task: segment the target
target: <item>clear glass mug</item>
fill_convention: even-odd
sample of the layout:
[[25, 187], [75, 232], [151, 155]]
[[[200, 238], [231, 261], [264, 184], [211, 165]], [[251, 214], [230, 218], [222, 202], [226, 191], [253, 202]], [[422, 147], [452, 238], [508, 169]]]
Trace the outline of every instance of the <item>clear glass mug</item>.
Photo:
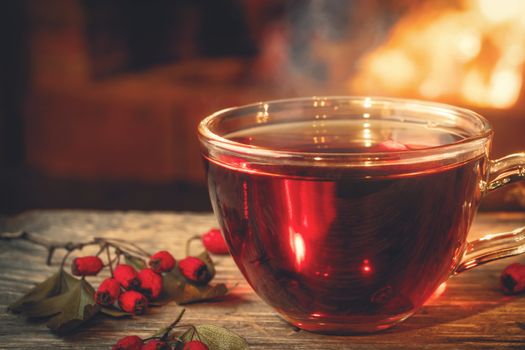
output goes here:
[[525, 153], [513, 154], [497, 160], [490, 160], [489, 153], [493, 133], [488, 121], [472, 111], [447, 105], [411, 100], [368, 97], [315, 97], [265, 102], [219, 111], [200, 122], [198, 132], [206, 165], [211, 202], [234, 260], [246, 279], [260, 297], [289, 322], [305, 330], [329, 333], [350, 333], [371, 332], [386, 329], [405, 319], [418, 310], [440, 285], [451, 276], [492, 260], [519, 254], [525, 251], [525, 227], [467, 242], [467, 234], [481, 199], [486, 193], [512, 182], [525, 179]]

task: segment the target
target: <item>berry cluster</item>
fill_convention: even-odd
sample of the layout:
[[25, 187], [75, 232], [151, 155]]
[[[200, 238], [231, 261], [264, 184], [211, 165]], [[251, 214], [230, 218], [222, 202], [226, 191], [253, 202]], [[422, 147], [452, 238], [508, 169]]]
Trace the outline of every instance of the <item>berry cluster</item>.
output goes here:
[[[116, 344], [113, 345], [112, 350], [209, 350], [208, 346], [200, 340], [201, 336], [199, 333], [198, 328], [192, 325], [188, 325], [176, 328], [178, 324], [184, 315], [185, 309], [184, 308], [174, 322], [167, 327], [156, 333], [156, 335], [149, 338], [143, 339], [136, 335], [132, 335], [126, 336], [118, 340]], [[181, 328], [188, 328], [183, 333], [177, 330]]]
[[[108, 265], [111, 271], [111, 277], [104, 279], [96, 291], [94, 298], [97, 304], [107, 307], [118, 306], [123, 311], [136, 315], [143, 314], [151, 301], [158, 299], [163, 291], [163, 274], [168, 273], [175, 268], [186, 282], [202, 286], [207, 285], [213, 277], [214, 273], [208, 264], [199, 257], [189, 256], [177, 262], [175, 258], [167, 251], [160, 251], [148, 257], [149, 268], [145, 266], [145, 261], [140, 257], [124, 253], [127, 259], [138, 261], [140, 267], [137, 272], [136, 266], [125, 263], [120, 263], [120, 255], [123, 254], [122, 248], [117, 245], [112, 245], [116, 252], [118, 261], [116, 266], [113, 270], [113, 261], [110, 256], [109, 249], [110, 243], [106, 242], [99, 253], [106, 249], [108, 253]], [[71, 268], [73, 275], [83, 277], [97, 275], [105, 266], [103, 260], [98, 256], [90, 256], [78, 257], [73, 260]], [[228, 248], [219, 229], [212, 229], [202, 235], [193, 237], [188, 241], [187, 248], [188, 256], [190, 241], [197, 237], [207, 250], [214, 254], [228, 254]], [[143, 251], [139, 249], [138, 253], [144, 257]]]
[[[99, 314], [115, 317], [130, 315], [139, 315], [145, 312], [149, 306], [162, 305], [174, 300], [179, 305], [219, 298], [227, 294], [229, 290], [224, 283], [211, 284], [215, 271], [213, 261], [206, 251], [196, 256], [190, 254], [190, 243], [194, 238], [189, 239], [187, 246], [187, 257], [178, 261], [167, 251], [160, 251], [151, 255], [135, 243], [116, 238], [95, 237], [87, 242], [43, 242], [36, 235], [24, 231], [15, 235], [9, 234], [8, 239], [23, 239], [44, 246], [48, 249], [47, 263], [51, 265], [54, 252], [58, 249], [66, 250], [58, 271], [38, 284], [8, 307], [10, 312], [22, 314], [28, 318], [45, 321], [50, 329], [60, 335], [68, 334], [85, 324]], [[249, 348], [247, 342], [236, 334], [224, 328], [213, 325], [185, 326], [175, 327], [182, 317], [183, 311], [171, 325], [156, 332], [154, 336], [143, 339], [134, 335], [121, 338], [112, 349], [200, 349], [235, 348], [241, 350]], [[211, 254], [227, 254], [228, 250], [220, 231], [213, 229], [202, 235], [196, 236]], [[98, 249], [98, 254], [77, 257], [71, 260], [71, 274], [64, 269], [71, 253], [89, 246]], [[95, 290], [86, 277], [98, 275], [103, 269], [109, 270], [110, 274]]]
[[[94, 298], [97, 304], [104, 306], [113, 306], [117, 301], [121, 310], [136, 315], [144, 314], [150, 301], [157, 299], [161, 295], [163, 284], [163, 273], [167, 273], [177, 267], [180, 273], [188, 282], [199, 285], [206, 285], [213, 277], [212, 273], [205, 262], [198, 257], [188, 256], [177, 263], [174, 257], [167, 251], [159, 251], [149, 257], [148, 266], [137, 271], [132, 265], [120, 263], [112, 270], [112, 276], [103, 280], [96, 291]], [[86, 256], [75, 258], [72, 263], [72, 273], [77, 276], [96, 276], [103, 268], [105, 263], [97, 256]]]
[[[169, 343], [160, 339], [152, 339], [145, 341], [141, 338], [135, 335], [122, 337], [112, 348], [112, 350], [172, 350], [173, 348]], [[179, 342], [177, 345], [177, 349], [188, 350], [209, 350], [208, 346], [202, 342], [198, 340], [193, 340], [186, 342]]]

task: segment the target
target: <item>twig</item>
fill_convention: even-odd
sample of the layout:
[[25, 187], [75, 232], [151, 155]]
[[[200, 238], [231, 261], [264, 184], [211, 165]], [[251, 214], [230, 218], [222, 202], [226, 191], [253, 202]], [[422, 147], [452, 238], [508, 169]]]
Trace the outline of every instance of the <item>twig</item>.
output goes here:
[[56, 249], [63, 249], [67, 251], [67, 255], [74, 250], [81, 249], [86, 246], [91, 245], [98, 244], [95, 240], [84, 242], [79, 243], [50, 241], [42, 238], [37, 235], [31, 233], [26, 231], [20, 231], [16, 232], [0, 232], [0, 240], [24, 240], [29, 242], [43, 247], [47, 249], [48, 253], [46, 260], [46, 265], [51, 265], [53, 256]]

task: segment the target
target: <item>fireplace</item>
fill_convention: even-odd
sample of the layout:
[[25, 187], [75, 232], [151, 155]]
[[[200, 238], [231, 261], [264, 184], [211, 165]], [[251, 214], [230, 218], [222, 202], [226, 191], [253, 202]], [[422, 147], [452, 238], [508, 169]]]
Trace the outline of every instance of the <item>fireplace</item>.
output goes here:
[[[131, 181], [155, 184], [187, 182], [204, 186], [203, 171], [194, 130], [202, 117], [220, 108], [268, 99], [315, 95], [383, 95], [434, 100], [471, 108], [488, 118], [496, 131], [493, 155], [497, 157], [525, 149], [525, 91], [523, 87], [525, 52], [525, 2], [518, 0], [464, 0], [455, 2], [420, 0], [347, 1], [217, 0], [213, 2], [156, 1], [151, 4], [76, 0], [26, 0], [25, 5], [29, 70], [28, 85], [23, 104], [25, 162], [30, 167], [53, 178], [86, 181]], [[516, 185], [508, 191], [491, 195], [486, 208], [524, 208], [524, 185]]]

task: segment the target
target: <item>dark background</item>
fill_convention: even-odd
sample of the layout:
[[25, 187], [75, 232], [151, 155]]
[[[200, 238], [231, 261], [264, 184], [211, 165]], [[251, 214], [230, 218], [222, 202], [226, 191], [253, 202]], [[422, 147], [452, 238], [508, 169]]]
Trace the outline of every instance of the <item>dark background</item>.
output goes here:
[[[315, 95], [362, 93], [348, 90], [339, 74], [319, 47], [320, 43], [333, 50], [334, 62], [343, 57], [346, 63], [345, 74], [351, 75], [357, 68], [359, 56], [380, 45], [400, 17], [426, 1], [357, 1], [201, 0], [112, 0], [3, 0], [0, 7], [0, 213], [15, 213], [34, 208], [68, 208], [166, 210], [187, 210], [206, 211], [210, 209], [195, 129], [201, 118], [221, 108], [275, 98]], [[497, 134], [493, 155], [499, 156], [525, 148], [525, 109], [522, 97], [519, 104], [510, 110], [476, 110], [489, 117]], [[523, 187], [514, 186], [510, 193], [500, 193], [484, 203], [484, 209], [523, 210]]]

